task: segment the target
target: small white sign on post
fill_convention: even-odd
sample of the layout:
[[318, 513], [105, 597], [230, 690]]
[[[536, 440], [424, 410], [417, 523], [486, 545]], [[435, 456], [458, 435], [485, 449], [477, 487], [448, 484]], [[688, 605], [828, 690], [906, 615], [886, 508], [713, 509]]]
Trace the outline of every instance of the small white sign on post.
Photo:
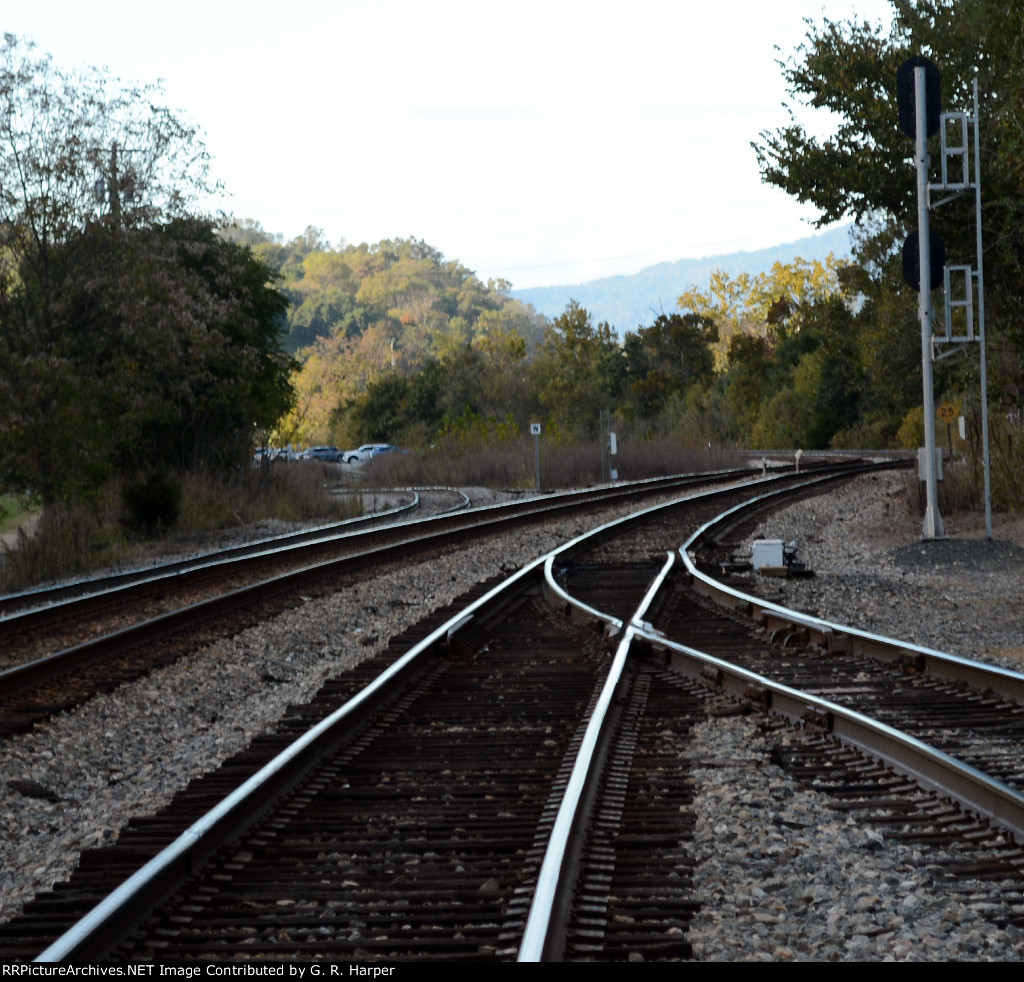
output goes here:
[[530, 423], [530, 430], [531, 434], [534, 438], [535, 446], [535, 482], [538, 495], [541, 489], [540, 474], [539, 443], [539, 437], [541, 433], [541, 423]]

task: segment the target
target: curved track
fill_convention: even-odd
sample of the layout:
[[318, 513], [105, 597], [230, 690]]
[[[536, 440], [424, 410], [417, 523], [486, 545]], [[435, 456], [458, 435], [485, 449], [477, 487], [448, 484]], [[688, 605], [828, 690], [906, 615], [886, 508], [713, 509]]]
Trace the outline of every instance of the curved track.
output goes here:
[[[123, 890], [43, 957], [149, 957], [550, 958], [689, 957], [685, 926], [697, 903], [689, 888], [688, 725], [733, 691], [745, 702], [795, 718], [809, 738], [787, 752], [786, 767], [857, 778], [856, 808], [880, 820], [895, 812], [908, 836], [961, 835], [982, 848], [999, 834], [890, 770], [835, 750], [837, 737], [876, 752], [854, 725], [884, 734], [902, 767], [914, 752], [938, 768], [917, 777], [949, 794], [949, 769], [941, 754], [820, 696], [836, 696], [835, 668], [854, 656], [864, 682], [876, 669], [834, 624], [812, 639], [807, 624], [766, 625], [749, 600], [734, 597], [724, 614], [701, 603], [684, 577], [653, 561], [654, 546], [634, 543], [632, 560], [609, 541], [626, 526], [619, 523], [564, 547], [495, 588], [404, 651], [411, 637], [394, 646], [392, 667], [365, 689], [366, 668], [339, 681], [316, 707], [302, 710], [246, 757], [187, 791], [158, 822], [143, 822], [82, 867], [103, 866], [108, 881], [85, 888], [80, 878], [0, 931], [0, 953], [29, 958], [55, 936], [57, 924], [75, 919], [142, 859], [159, 854], [135, 880], [145, 899]], [[760, 650], [760, 663], [803, 663], [816, 674], [818, 693], [794, 690], [805, 674], [780, 683], [696, 649], [720, 643], [728, 633], [729, 660]], [[983, 774], [970, 806], [1012, 829], [1015, 793]], [[348, 700], [285, 753], [289, 761], [314, 756], [313, 768], [293, 777], [276, 753], [324, 707]], [[1014, 725], [1020, 709], [1009, 696], [984, 710], [985, 726]], [[256, 800], [238, 795], [204, 813], [213, 799], [245, 774]], [[631, 520], [630, 527], [659, 520], [658, 540], [676, 533], [663, 509]], [[200, 820], [163, 853], [158, 848], [197, 816]], [[996, 863], [1004, 875], [1018, 867], [1005, 848]], [[139, 925], [157, 893], [173, 897]], [[792, 646], [801, 633], [814, 650], [805, 655]], [[294, 786], [294, 796], [276, 804], [280, 785]], [[962, 706], [979, 702], [962, 682]], [[755, 635], [736, 626], [750, 614]], [[927, 718], [931, 700], [912, 700]], [[850, 663], [837, 672], [850, 689]], [[320, 744], [336, 745], [334, 756], [322, 757]], [[823, 683], [822, 662], [834, 673]]]
[[322, 531], [308, 541], [305, 535], [263, 549], [210, 557], [181, 569], [177, 563], [138, 582], [107, 584], [91, 593], [22, 611], [0, 620], [0, 638], [9, 667], [0, 672], [0, 734], [22, 732], [46, 718], [174, 660], [214, 638], [232, 634], [292, 604], [296, 595], [331, 591], [347, 580], [365, 576], [370, 567], [434, 556], [463, 542], [644, 497], [674, 494], [749, 478], [749, 470], [705, 475], [687, 475], [555, 495], [394, 524], [367, 531]]

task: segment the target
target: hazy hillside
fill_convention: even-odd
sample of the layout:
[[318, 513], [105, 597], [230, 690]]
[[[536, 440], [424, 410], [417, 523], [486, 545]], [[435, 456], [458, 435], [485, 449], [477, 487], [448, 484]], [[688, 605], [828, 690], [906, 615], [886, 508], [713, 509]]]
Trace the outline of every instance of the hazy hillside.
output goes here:
[[553, 318], [563, 313], [570, 299], [575, 299], [592, 314], [595, 322], [608, 322], [620, 333], [651, 324], [659, 312], [670, 313], [676, 309], [677, 298], [691, 286], [706, 287], [712, 272], [721, 269], [732, 277], [744, 273], [755, 274], [768, 271], [775, 262], [789, 262], [798, 257], [807, 260], [823, 260], [831, 253], [845, 257], [850, 251], [850, 226], [844, 227], [767, 249], [655, 264], [634, 274], [608, 277], [582, 284], [513, 290], [510, 296], [533, 305], [537, 312]]

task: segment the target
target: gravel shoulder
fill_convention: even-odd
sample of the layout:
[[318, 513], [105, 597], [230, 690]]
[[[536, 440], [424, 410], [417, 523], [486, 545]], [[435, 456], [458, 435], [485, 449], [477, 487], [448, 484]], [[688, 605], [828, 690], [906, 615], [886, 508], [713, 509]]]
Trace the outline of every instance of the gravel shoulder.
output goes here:
[[840, 494], [807, 499], [763, 519], [750, 539], [771, 538], [797, 542], [797, 558], [815, 572], [813, 577], [784, 579], [758, 578], [756, 594], [825, 619], [965, 657], [984, 660], [1020, 670], [1024, 663], [1024, 520], [1019, 515], [993, 514], [993, 540], [986, 539], [984, 514], [972, 513], [944, 517], [947, 539], [922, 541], [920, 518], [911, 513], [902, 474], [884, 473], [855, 478]]
[[[697, 875], [704, 905], [690, 929], [696, 957], [707, 961], [1019, 961], [1024, 954], [1024, 933], [1012, 925], [1000, 928], [1000, 911], [988, 901], [989, 887], [979, 882], [973, 899], [969, 882], [954, 897], [938, 872], [947, 856], [937, 849], [928, 854], [831, 809], [826, 798], [796, 785], [770, 761], [772, 744], [751, 719], [708, 720], [697, 735]], [[1024, 666], [1024, 521], [1013, 515], [993, 515], [993, 540], [986, 540], [984, 515], [944, 516], [947, 540], [921, 541], [921, 520], [911, 512], [902, 475], [879, 474], [854, 479], [840, 493], [805, 500], [763, 519], [750, 538], [776, 538], [797, 542], [797, 557], [816, 573], [809, 579], [758, 578], [756, 594], [835, 622], [1019, 670]]]

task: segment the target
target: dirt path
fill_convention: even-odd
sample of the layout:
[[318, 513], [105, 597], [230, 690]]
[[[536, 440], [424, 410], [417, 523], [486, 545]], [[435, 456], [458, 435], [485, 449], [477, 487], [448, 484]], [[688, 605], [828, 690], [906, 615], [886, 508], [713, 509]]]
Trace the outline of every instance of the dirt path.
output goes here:
[[19, 530], [24, 529], [27, 534], [31, 534], [39, 520], [39, 514], [32, 514], [27, 516], [14, 527], [4, 532], [0, 533], [0, 551], [13, 548], [17, 545]]

